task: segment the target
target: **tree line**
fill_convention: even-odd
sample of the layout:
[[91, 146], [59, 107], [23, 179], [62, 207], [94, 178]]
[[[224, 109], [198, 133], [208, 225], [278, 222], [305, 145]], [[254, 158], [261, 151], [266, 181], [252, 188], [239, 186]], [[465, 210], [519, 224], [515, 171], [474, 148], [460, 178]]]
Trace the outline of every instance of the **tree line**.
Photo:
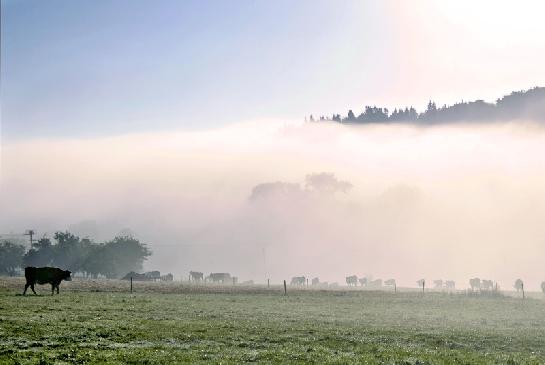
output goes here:
[[340, 114], [334, 114], [330, 116], [321, 116], [316, 119], [311, 114], [308, 121], [333, 121], [341, 123], [354, 123], [352, 124], [399, 122], [410, 122], [426, 124], [443, 123], [449, 123], [459, 121], [490, 121], [513, 120], [519, 119], [545, 122], [545, 87], [536, 87], [530, 90], [513, 92], [499, 99], [494, 103], [488, 103], [482, 100], [467, 102], [463, 101], [450, 106], [445, 105], [438, 107], [435, 102], [430, 101], [425, 111], [419, 114], [414, 107], [396, 108], [392, 111], [387, 108], [372, 106], [365, 106], [363, 111], [357, 115], [350, 109], [345, 117]]
[[54, 237], [54, 242], [45, 237], [32, 243], [28, 250], [22, 245], [8, 241], [0, 242], [0, 274], [14, 276], [22, 268], [29, 266], [41, 267], [46, 266], [53, 266], [89, 277], [95, 278], [102, 276], [109, 278], [119, 278], [131, 271], [137, 272], [142, 271], [144, 261], [152, 254], [147, 245], [130, 236], [118, 236], [111, 240], [103, 243], [96, 243], [87, 238], [81, 238], [69, 232], [55, 232]]

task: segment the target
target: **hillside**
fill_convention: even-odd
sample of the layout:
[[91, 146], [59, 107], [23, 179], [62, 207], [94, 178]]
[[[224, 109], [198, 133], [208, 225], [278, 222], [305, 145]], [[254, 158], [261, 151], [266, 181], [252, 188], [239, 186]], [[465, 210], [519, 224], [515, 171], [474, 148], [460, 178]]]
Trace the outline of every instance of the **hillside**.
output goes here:
[[[540, 122], [545, 122], [545, 87], [536, 87], [525, 91], [516, 91], [499, 99], [494, 103], [488, 103], [482, 100], [478, 100], [467, 102], [463, 101], [450, 106], [444, 105], [438, 108], [435, 102], [430, 101], [426, 110], [420, 113], [413, 107], [396, 108], [392, 111], [385, 107], [365, 106], [361, 114], [357, 115], [350, 109], [344, 117], [339, 114], [318, 117], [318, 121], [332, 121], [351, 124], [400, 122], [424, 124], [435, 124], [461, 122], [487, 122], [517, 120], [528, 120]], [[309, 121], [317, 120], [311, 115]]]

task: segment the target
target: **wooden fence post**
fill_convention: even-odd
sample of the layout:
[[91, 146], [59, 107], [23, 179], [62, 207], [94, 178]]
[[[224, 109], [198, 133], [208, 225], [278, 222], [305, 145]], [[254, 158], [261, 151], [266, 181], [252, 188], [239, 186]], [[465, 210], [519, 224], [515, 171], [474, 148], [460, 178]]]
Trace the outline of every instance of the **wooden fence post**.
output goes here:
[[287, 291], [286, 280], [283, 281], [284, 289], [284, 294], [287, 295]]
[[270, 288], [270, 279], [267, 279], [267, 287]]
[[523, 284], [522, 282], [521, 286], [523, 299], [525, 299], [524, 282]]
[[130, 280], [130, 291], [132, 294], [133, 290], [133, 279], [131, 275]]

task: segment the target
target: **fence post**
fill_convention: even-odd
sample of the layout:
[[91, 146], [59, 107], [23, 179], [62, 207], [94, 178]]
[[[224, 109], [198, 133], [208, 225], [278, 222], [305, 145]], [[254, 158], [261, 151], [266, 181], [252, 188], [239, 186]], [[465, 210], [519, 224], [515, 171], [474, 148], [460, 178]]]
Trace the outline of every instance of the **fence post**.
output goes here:
[[133, 279], [131, 275], [130, 280], [130, 291], [132, 294], [133, 290]]
[[523, 282], [521, 286], [522, 290], [522, 294], [524, 300], [525, 299], [524, 284]]
[[287, 291], [286, 280], [283, 281], [284, 289], [284, 294], [287, 295]]
[[270, 288], [270, 279], [267, 279], [267, 287]]

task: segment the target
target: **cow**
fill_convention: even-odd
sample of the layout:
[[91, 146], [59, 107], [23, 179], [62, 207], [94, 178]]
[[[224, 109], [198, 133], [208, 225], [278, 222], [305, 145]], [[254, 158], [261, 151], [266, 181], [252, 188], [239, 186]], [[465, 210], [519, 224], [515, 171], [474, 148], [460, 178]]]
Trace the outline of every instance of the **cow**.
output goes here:
[[481, 288], [481, 282], [480, 278], [473, 278], [468, 282], [470, 282], [470, 286], [472, 291], [476, 290], [480, 290]]
[[151, 272], [146, 272], [145, 275], [151, 280], [149, 281], [154, 280], [152, 281], [160, 280], [161, 276], [161, 275], [160, 271], [149, 271]]
[[365, 278], [359, 278], [358, 280], [361, 286], [367, 286], [368, 282], [368, 279], [364, 277]]
[[169, 282], [173, 281], [173, 276], [170, 272], [169, 274], [164, 275], [160, 277], [160, 280], [163, 281], [171, 281]]
[[189, 281], [196, 281], [198, 282], [203, 280], [203, 273], [201, 272], [190, 271], [189, 276]]
[[148, 276], [148, 275], [144, 273], [144, 274], [137, 273], [133, 271], [132, 271], [128, 273], [120, 280], [131, 280], [131, 279], [135, 281], [149, 281], [154, 280]]
[[440, 280], [434, 280], [434, 289], [438, 289], [439, 290], [443, 288], [443, 280], [439, 279]]
[[211, 273], [206, 279], [206, 281], [209, 281], [215, 283], [219, 283], [223, 284], [226, 283], [231, 280], [231, 275], [228, 273]]
[[316, 277], [314, 278], [313, 278], [311, 283], [312, 283], [313, 286], [319, 285], [320, 283], [319, 279], [320, 278]]
[[447, 280], [446, 282], [445, 280], [445, 288], [448, 290], [455, 290], [455, 282], [451, 280]]
[[372, 280], [368, 282], [368, 286], [374, 288], [381, 288], [382, 286], [382, 279], [375, 279], [377, 280]]
[[72, 280], [70, 271], [59, 269], [61, 268], [47, 267], [25, 267], [25, 274], [26, 282], [23, 294], [24, 296], [29, 286], [33, 293], [37, 295], [35, 291], [34, 286], [36, 283], [42, 285], [47, 284], [51, 284], [51, 295], [54, 295], [55, 288], [59, 295], [59, 285], [62, 280], [68, 281]]
[[494, 284], [492, 280], [487, 280], [483, 279], [481, 282], [482, 291], [483, 290], [487, 291], [489, 290], [493, 290], [494, 286]]
[[396, 291], [396, 283], [395, 279], [389, 279], [384, 282], [384, 284], [387, 286], [392, 286], [394, 287], [394, 291]]
[[295, 285], [304, 286], [306, 282], [306, 278], [303, 276], [299, 276], [301, 277], [292, 277], [290, 284], [291, 285]]
[[357, 286], [358, 280], [357, 276], [355, 275], [350, 276], [346, 277], [346, 284], [349, 286]]

